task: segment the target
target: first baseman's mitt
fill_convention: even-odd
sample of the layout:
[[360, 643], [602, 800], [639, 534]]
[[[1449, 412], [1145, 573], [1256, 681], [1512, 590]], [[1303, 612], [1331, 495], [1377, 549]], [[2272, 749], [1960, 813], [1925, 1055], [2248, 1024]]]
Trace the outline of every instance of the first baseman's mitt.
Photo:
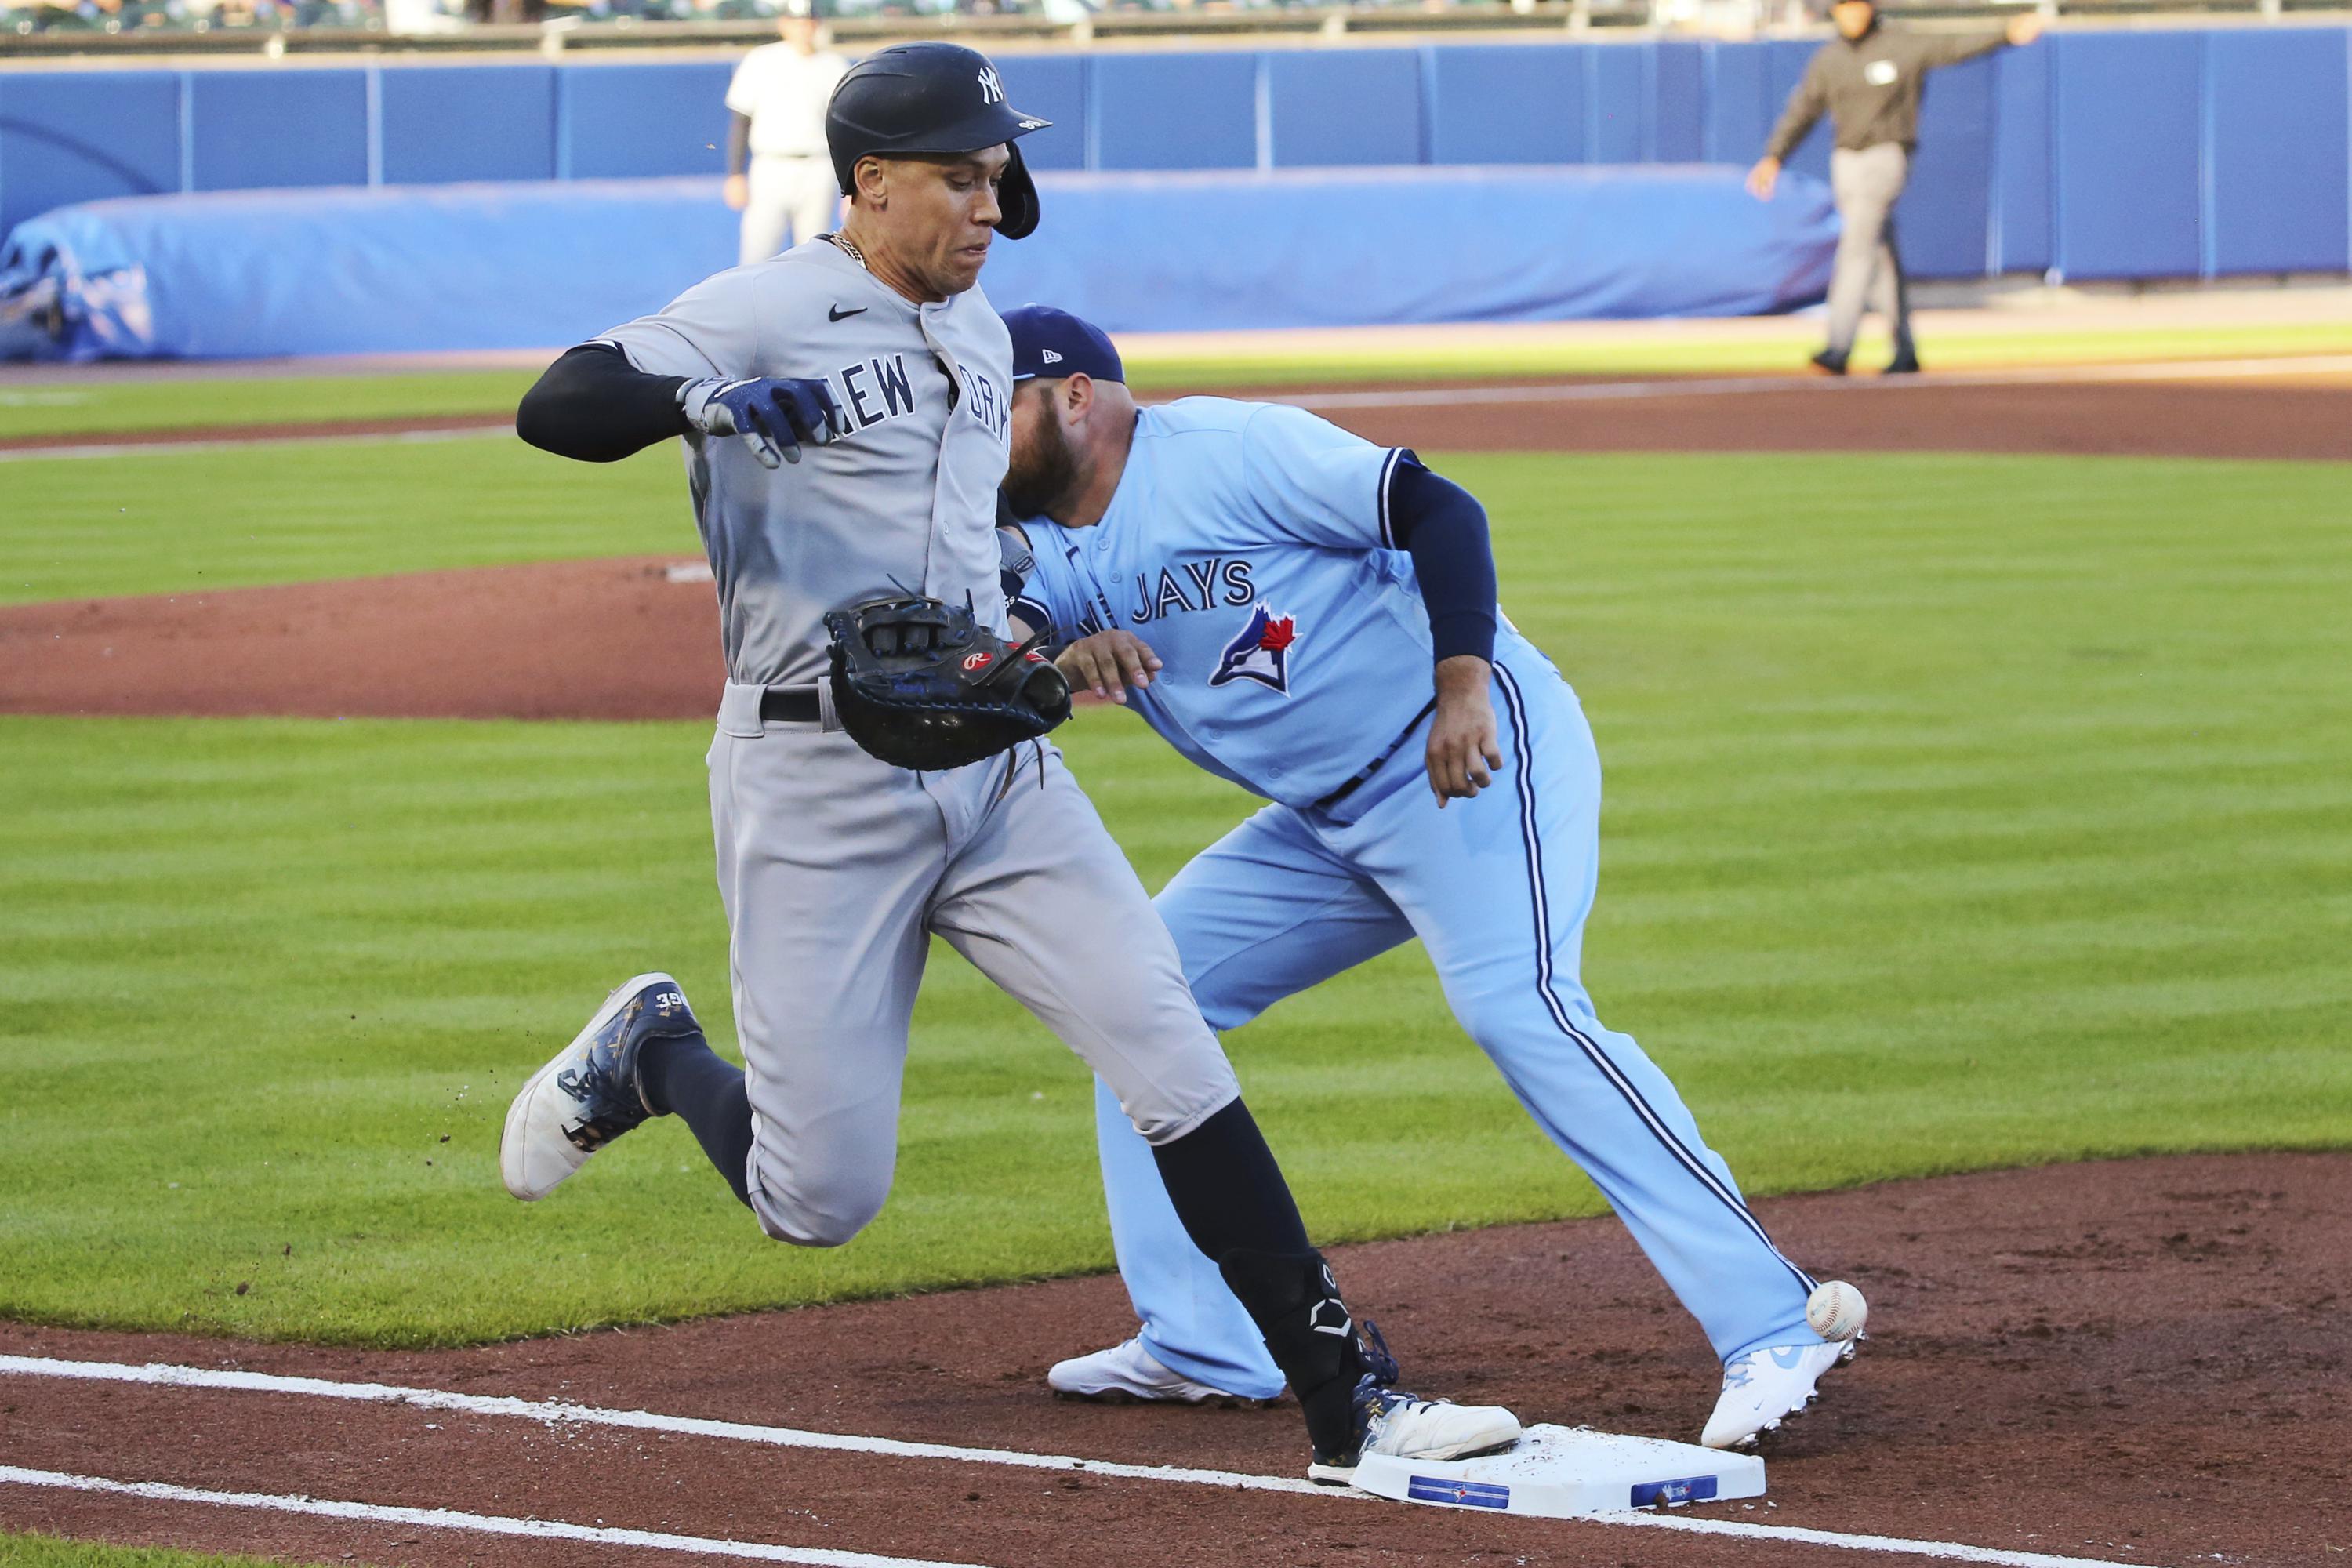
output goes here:
[[1043, 633], [1015, 647], [978, 624], [971, 610], [922, 596], [874, 601], [827, 614], [834, 707], [844, 730], [867, 752], [897, 766], [929, 771], [959, 767], [1044, 735], [1070, 716], [1070, 690], [1061, 672], [1037, 650]]

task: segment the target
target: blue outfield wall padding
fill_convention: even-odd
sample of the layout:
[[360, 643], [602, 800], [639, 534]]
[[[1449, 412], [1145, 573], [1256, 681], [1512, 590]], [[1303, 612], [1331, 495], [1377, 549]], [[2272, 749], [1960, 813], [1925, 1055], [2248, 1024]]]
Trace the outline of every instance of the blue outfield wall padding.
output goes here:
[[1898, 231], [1906, 271], [1922, 278], [1960, 278], [1985, 274], [1993, 153], [1993, 61], [1983, 58], [1931, 72], [1925, 86], [1919, 140], [1907, 186], [1897, 208]]
[[0, 236], [26, 218], [63, 204], [111, 196], [177, 192], [182, 188], [181, 74], [164, 70], [110, 70], [89, 72], [12, 72], [0, 76]]
[[2043, 46], [2003, 51], [1994, 57], [1998, 113], [1994, 138], [1992, 179], [1995, 189], [1990, 241], [1995, 272], [2045, 271], [2053, 261], [2053, 152], [2052, 141], [2052, 51]]
[[[1050, 300], [1118, 330], [1242, 329], [1386, 322], [1735, 314], [1785, 310], [1821, 297], [1836, 236], [1826, 190], [1798, 177], [1769, 205], [1748, 197], [1734, 169], [1696, 165], [1615, 170], [1538, 166], [1116, 174], [1045, 172], [1039, 177], [1046, 222], [1031, 240], [999, 242], [982, 280], [999, 304]], [[255, 356], [562, 346], [653, 309], [733, 259], [736, 225], [711, 179], [493, 184], [129, 198], [64, 208], [20, 226], [0, 256], [0, 353], [49, 358]], [[62, 340], [44, 336], [38, 323], [55, 316], [68, 324]]]
[[1254, 169], [1257, 163], [1257, 56], [1247, 51], [1095, 56], [1092, 64], [1095, 75], [1090, 131], [1096, 152], [1091, 166], [1103, 170]]
[[2347, 153], [2352, 151], [2352, 106], [2347, 106], [2347, 34], [2341, 28], [2216, 33], [2207, 38], [2212, 199], [2211, 259], [2218, 272], [2344, 270], [2352, 266], [2352, 235], [2347, 235]]
[[1433, 163], [1570, 163], [1585, 162], [1584, 79], [1580, 56], [1558, 46], [1483, 45], [1431, 48], [1430, 161]]
[[364, 184], [367, 178], [366, 73], [361, 69], [205, 70], [187, 73], [193, 186], [201, 191]]
[[2057, 52], [2060, 80], [2055, 122], [2057, 179], [2055, 264], [2068, 278], [2190, 277], [2200, 270], [2200, 102], [2203, 65], [2202, 36], [2193, 32], [2060, 35], [2043, 45]]
[[383, 181], [388, 184], [504, 180], [545, 180], [556, 175], [554, 66], [493, 66], [386, 67], [382, 73]]
[[1595, 164], [1623, 164], [1638, 163], [1644, 157], [1644, 128], [1648, 107], [1648, 70], [1643, 56], [1653, 46], [1576, 45], [1584, 57], [1587, 81], [1588, 160]]
[[1704, 153], [1706, 161], [1749, 165], [1760, 155], [1780, 106], [1768, 100], [1767, 57], [1762, 49], [1752, 45], [1712, 44], [1706, 47], [1707, 75]]
[[1263, 58], [1268, 92], [1272, 164], [1277, 167], [1303, 167], [1409, 164], [1422, 161], [1421, 84], [1419, 51], [1398, 48], [1268, 51]]
[[1652, 45], [1654, 67], [1645, 142], [1644, 161], [1673, 163], [1705, 161], [1705, 46], [1697, 42], [1667, 41]]
[[[730, 60], [641, 64], [589, 64], [556, 73], [561, 100], [559, 157], [565, 175], [574, 178], [637, 178], [723, 174], [730, 116], [723, 100], [735, 65]], [[499, 177], [488, 170], [480, 177]]]
[[1835, 223], [1825, 188], [1799, 179], [1770, 205], [1748, 197], [1735, 169], [1690, 165], [1622, 169], [1513, 166], [1273, 172], [1262, 175], [1181, 174], [1150, 177], [1078, 174], [1051, 176], [1045, 193], [1046, 224], [1033, 239], [1000, 247], [982, 280], [999, 305], [1052, 301], [1117, 331], [1236, 330], [1378, 323], [1737, 314], [1783, 310], [1821, 298], [1835, 244]]
[[0, 328], [0, 355], [34, 347], [41, 357], [229, 357], [562, 346], [658, 307], [734, 258], [738, 217], [720, 202], [717, 179], [460, 184], [425, 187], [232, 193], [104, 201], [64, 208], [19, 226], [0, 254], [0, 323], [50, 279], [69, 328], [66, 342], [43, 347]]
[[1025, 163], [1034, 170], [1084, 168], [1087, 144], [1088, 61], [1083, 55], [1032, 56], [1002, 55], [994, 57], [1006, 88], [1008, 100], [1013, 108], [1053, 122], [1047, 129], [1028, 134], [1021, 142]]

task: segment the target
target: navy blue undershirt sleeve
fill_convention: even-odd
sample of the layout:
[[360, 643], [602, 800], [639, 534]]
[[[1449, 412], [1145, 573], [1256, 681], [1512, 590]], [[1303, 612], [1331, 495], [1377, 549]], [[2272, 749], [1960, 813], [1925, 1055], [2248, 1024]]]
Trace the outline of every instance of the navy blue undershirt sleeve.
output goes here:
[[677, 405], [677, 393], [685, 378], [639, 373], [618, 349], [602, 342], [575, 346], [553, 363], [521, 401], [517, 413], [517, 432], [527, 443], [553, 453], [583, 461], [612, 462], [690, 430]]
[[1412, 452], [1404, 451], [1394, 466], [1389, 482], [1389, 518], [1391, 538], [1412, 556], [1430, 624], [1435, 661], [1467, 653], [1492, 661], [1497, 618], [1497, 581], [1485, 511], [1477, 500], [1461, 487], [1426, 468]]

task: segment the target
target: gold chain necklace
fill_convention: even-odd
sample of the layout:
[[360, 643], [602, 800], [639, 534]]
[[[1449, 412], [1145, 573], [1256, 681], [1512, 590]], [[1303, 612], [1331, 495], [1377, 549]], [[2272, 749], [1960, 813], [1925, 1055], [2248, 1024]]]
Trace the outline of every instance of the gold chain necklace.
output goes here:
[[836, 232], [823, 236], [862, 268], [870, 271], [870, 267], [861, 248], [845, 234]]

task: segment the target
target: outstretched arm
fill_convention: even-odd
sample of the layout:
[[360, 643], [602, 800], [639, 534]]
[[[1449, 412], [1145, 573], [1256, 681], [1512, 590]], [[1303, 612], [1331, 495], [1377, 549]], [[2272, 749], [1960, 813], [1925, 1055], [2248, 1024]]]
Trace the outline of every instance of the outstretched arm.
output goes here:
[[520, 402], [516, 417], [517, 434], [528, 443], [558, 455], [591, 462], [614, 462], [661, 441], [686, 434], [690, 427], [678, 405], [677, 395], [687, 377], [649, 374], [636, 370], [617, 348], [593, 343], [573, 348], [552, 363]]
[[800, 443], [831, 440], [842, 431], [837, 407], [823, 380], [688, 378], [640, 372], [610, 343], [590, 343], [570, 350], [544, 373], [518, 407], [517, 432], [529, 444], [583, 461], [617, 461], [657, 442], [691, 432], [748, 437], [760, 462], [768, 468], [800, 460]]

